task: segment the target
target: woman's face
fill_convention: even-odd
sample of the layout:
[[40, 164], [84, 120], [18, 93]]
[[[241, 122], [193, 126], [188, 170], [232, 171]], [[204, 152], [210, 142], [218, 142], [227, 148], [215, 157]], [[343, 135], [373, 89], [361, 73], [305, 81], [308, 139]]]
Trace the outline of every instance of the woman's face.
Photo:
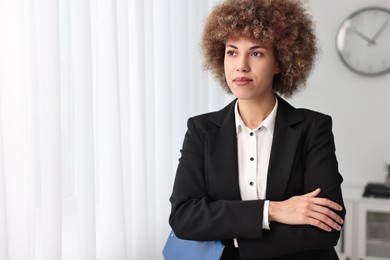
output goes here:
[[226, 80], [231, 91], [238, 99], [245, 100], [261, 100], [273, 94], [272, 86], [273, 82], [273, 78], [275, 74], [279, 73], [279, 69], [272, 46], [244, 38], [234, 38], [227, 41], [225, 49], [224, 66]]

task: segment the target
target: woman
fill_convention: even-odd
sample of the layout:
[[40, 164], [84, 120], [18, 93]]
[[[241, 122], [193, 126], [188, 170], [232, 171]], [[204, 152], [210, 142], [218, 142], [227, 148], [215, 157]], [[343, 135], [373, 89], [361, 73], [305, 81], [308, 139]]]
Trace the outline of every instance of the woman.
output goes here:
[[220, 111], [196, 116], [189, 119], [171, 198], [172, 210], [169, 221], [178, 238], [203, 241], [221, 240], [226, 245], [221, 259], [311, 259], [338, 259], [334, 247], [337, 243], [345, 214], [341, 190], [342, 176], [339, 174], [330, 116], [304, 109], [296, 109], [279, 96], [289, 97], [302, 88], [313, 66], [317, 49], [312, 20], [298, 1], [290, 0], [226, 0], [214, 8], [206, 22], [201, 43], [205, 68], [211, 71], [224, 89], [235, 96], [235, 100]]

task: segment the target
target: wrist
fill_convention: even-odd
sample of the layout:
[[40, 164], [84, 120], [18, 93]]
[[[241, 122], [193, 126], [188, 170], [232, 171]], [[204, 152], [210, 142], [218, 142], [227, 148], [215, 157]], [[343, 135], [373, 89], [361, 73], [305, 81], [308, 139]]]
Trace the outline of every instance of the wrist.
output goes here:
[[268, 215], [268, 221], [271, 222], [275, 222], [277, 218], [277, 214], [278, 210], [277, 209], [279, 202], [271, 201], [269, 202]]

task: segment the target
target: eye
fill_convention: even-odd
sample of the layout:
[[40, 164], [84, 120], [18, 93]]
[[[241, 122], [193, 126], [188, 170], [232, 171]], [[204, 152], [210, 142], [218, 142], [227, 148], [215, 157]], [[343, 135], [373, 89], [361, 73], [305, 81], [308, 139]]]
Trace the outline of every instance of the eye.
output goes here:
[[263, 52], [257, 51], [255, 51], [251, 53], [251, 56], [258, 57], [260, 57], [264, 56]]
[[236, 51], [232, 50], [228, 50], [227, 52], [226, 50], [226, 55], [231, 56], [236, 56], [237, 55]]

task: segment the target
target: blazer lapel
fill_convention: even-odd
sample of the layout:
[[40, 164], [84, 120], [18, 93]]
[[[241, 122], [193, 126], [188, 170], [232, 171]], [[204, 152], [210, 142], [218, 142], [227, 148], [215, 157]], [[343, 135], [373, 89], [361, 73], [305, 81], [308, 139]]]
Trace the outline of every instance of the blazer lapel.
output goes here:
[[[236, 100], [235, 100], [223, 109], [213, 114], [209, 117], [209, 129], [207, 135], [207, 139], [209, 166], [215, 181], [215, 191], [221, 199], [237, 200], [241, 199], [239, 188], [238, 173], [237, 142], [234, 114], [234, 107]], [[283, 200], [295, 157], [296, 148], [299, 143], [301, 135], [300, 131], [296, 130], [292, 126], [300, 122], [305, 118], [294, 108], [278, 96], [278, 111], [275, 125], [275, 129], [271, 151], [268, 173], [266, 198], [274, 200]]]
[[235, 100], [223, 109], [213, 114], [209, 118], [209, 130], [207, 136], [207, 145], [209, 149], [208, 155], [209, 161], [209, 169], [212, 173], [215, 183], [215, 191], [221, 199], [236, 200], [240, 200], [241, 198], [239, 190], [238, 177], [238, 169], [237, 146], [234, 112]]
[[275, 128], [268, 171], [266, 199], [279, 200], [284, 199], [284, 195], [288, 184], [290, 174], [292, 169], [296, 151], [296, 148], [299, 142], [301, 135], [300, 131], [296, 130], [291, 126], [303, 120], [303, 116], [294, 108], [285, 101], [278, 97], [278, 111], [275, 124]]

